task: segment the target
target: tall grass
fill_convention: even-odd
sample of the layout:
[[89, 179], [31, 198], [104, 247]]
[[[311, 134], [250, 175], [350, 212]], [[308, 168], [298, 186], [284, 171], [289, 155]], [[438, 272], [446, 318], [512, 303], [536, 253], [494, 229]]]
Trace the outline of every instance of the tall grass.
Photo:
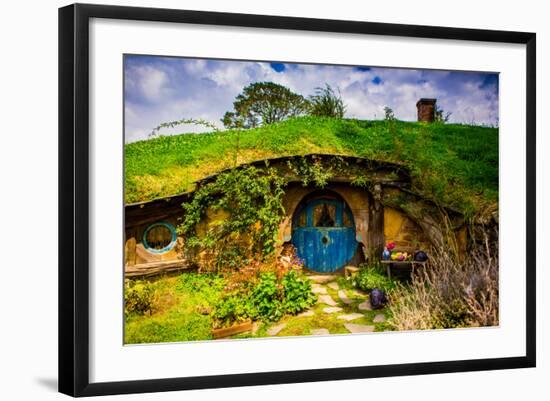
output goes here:
[[399, 285], [391, 294], [391, 303], [389, 307], [392, 317], [388, 322], [395, 330], [412, 330], [471, 327], [495, 326], [499, 324], [499, 289], [498, 248], [489, 242], [488, 236], [482, 243], [475, 245], [466, 258], [461, 258], [448, 249], [432, 250], [429, 263], [414, 274], [410, 285]]

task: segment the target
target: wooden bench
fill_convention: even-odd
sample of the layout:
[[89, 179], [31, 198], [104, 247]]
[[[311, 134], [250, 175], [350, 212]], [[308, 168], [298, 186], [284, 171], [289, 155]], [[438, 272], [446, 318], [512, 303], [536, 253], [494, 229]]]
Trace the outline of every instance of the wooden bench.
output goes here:
[[391, 268], [398, 269], [411, 268], [411, 275], [414, 274], [415, 267], [423, 267], [426, 261], [404, 261], [386, 260], [382, 260], [381, 263], [386, 266], [387, 276], [391, 279]]

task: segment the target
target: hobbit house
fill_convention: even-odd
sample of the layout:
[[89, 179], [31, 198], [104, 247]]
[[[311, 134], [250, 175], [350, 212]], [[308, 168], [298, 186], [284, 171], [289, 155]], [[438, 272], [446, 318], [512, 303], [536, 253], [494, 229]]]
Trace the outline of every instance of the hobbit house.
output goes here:
[[[275, 235], [275, 253], [279, 255], [292, 248], [308, 270], [323, 273], [339, 271], [346, 266], [379, 259], [384, 245], [393, 241], [398, 249], [413, 251], [444, 245], [449, 230], [454, 231], [460, 249], [466, 250], [466, 228], [463, 216], [458, 212], [438, 206], [411, 190], [411, 178], [408, 170], [401, 165], [355, 157], [325, 154], [311, 154], [263, 160], [239, 166], [234, 169], [254, 168], [258, 171], [269, 171], [284, 179], [281, 198], [282, 206]], [[181, 204], [189, 204], [203, 188], [230, 171], [226, 170], [197, 182], [194, 191], [150, 201], [125, 205], [125, 272], [127, 277], [150, 275], [193, 268], [202, 263], [201, 255], [184, 252], [186, 236], [179, 228], [187, 210]], [[197, 235], [202, 236], [224, 223], [232, 211], [209, 208], [201, 212], [196, 229]]]

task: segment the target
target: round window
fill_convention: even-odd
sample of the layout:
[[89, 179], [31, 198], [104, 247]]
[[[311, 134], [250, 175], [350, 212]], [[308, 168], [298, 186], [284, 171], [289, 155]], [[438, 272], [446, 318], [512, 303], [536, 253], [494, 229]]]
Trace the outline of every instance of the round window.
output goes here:
[[149, 251], [155, 253], [163, 253], [169, 251], [175, 246], [177, 237], [175, 229], [171, 224], [164, 222], [160, 222], [149, 225], [146, 229], [143, 236], [143, 243], [145, 248]]

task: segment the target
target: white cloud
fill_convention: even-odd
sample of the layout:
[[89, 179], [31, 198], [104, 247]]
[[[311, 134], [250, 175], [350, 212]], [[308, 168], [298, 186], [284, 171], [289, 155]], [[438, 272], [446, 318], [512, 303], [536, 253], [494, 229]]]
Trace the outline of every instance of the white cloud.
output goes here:
[[[202, 118], [223, 127], [220, 120], [225, 112], [231, 109], [234, 99], [247, 84], [260, 81], [271, 81], [287, 86], [292, 90], [305, 96], [313, 94], [316, 88], [329, 84], [335, 89], [339, 88], [347, 107], [347, 116], [363, 119], [384, 118], [383, 106], [390, 106], [398, 119], [414, 121], [416, 117], [416, 101], [422, 97], [433, 97], [438, 99], [438, 105], [446, 111], [452, 112], [451, 122], [495, 124], [498, 120], [498, 92], [495, 85], [484, 85], [482, 74], [454, 73], [443, 71], [430, 71], [390, 68], [373, 68], [364, 72], [352, 67], [288, 64], [283, 72], [276, 72], [268, 63], [147, 57], [143, 59], [136, 58], [126, 65], [126, 141], [145, 139], [150, 131], [162, 122], [177, 120], [183, 118]], [[164, 134], [187, 132], [202, 132], [204, 127], [186, 126], [164, 131]]]
[[160, 99], [165, 89], [170, 90], [168, 86], [168, 77], [165, 71], [146, 65], [144, 66], [136, 67], [132, 75], [133, 77], [129, 82], [131, 86], [135, 88], [147, 99], [151, 101], [156, 101]]

